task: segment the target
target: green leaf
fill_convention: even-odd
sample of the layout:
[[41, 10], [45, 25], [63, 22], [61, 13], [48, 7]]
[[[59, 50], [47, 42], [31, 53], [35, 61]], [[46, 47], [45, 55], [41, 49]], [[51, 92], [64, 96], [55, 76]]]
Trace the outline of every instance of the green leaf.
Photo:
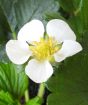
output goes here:
[[86, 55], [81, 54], [77, 55], [73, 57], [72, 57], [67, 60], [55, 71], [55, 75], [52, 77], [48, 83], [48, 87], [51, 91], [52, 93], [48, 98], [48, 105], [87, 105], [88, 103], [88, 54]]
[[5, 93], [4, 91], [0, 91], [0, 105], [20, 105], [17, 101], [12, 99], [11, 95], [7, 92]]
[[44, 13], [53, 11], [51, 12], [53, 12], [58, 10], [58, 6], [56, 2], [53, 0], [18, 0], [15, 5], [15, 9], [16, 17], [19, 28], [23, 26], [24, 24], [32, 19], [38, 19], [42, 20], [42, 15], [43, 17]]
[[17, 66], [12, 64], [13, 63], [4, 64], [6, 63], [0, 63], [0, 88], [4, 90], [4, 91], [8, 91], [9, 93], [13, 95], [13, 97], [18, 98], [20, 98], [24, 93], [28, 86], [28, 80], [24, 72], [25, 71], [19, 70], [24, 68], [20, 68], [20, 65], [18, 68]]
[[88, 77], [87, 79], [88, 71], [87, 72], [88, 64], [88, 55], [82, 55], [80, 54], [68, 59], [68, 60], [64, 62], [65, 63], [61, 65], [58, 69], [57, 71], [56, 69], [55, 77], [54, 75], [48, 83], [48, 85], [50, 89], [50, 90], [54, 93], [50, 95], [48, 99], [48, 103], [51, 105], [77, 105], [81, 104], [79, 105], [87, 105], [88, 103]]
[[0, 44], [6, 42], [7, 38], [8, 40], [7, 35], [8, 33], [6, 32], [10, 31], [10, 28], [7, 21], [2, 9], [0, 5]]
[[0, 21], [2, 24], [4, 29], [9, 31], [12, 32], [13, 32], [15, 28], [17, 23], [16, 22], [15, 13], [14, 8], [14, 4], [16, 0], [10, 0], [9, 2], [6, 0], [0, 0]]
[[41, 105], [41, 99], [38, 97], [36, 97], [28, 101], [26, 105]]

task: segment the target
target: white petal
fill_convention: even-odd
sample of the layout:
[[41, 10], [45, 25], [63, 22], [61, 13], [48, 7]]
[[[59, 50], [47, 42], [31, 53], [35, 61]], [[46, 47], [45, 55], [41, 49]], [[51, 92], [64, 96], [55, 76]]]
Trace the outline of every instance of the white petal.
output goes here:
[[48, 61], [40, 62], [34, 59], [32, 59], [32, 61], [31, 59], [25, 69], [26, 74], [27, 74], [30, 79], [37, 83], [41, 83], [47, 81], [52, 74], [53, 73], [53, 69], [51, 65]]
[[56, 62], [60, 62], [64, 60], [65, 58], [66, 60], [66, 56], [62, 53], [58, 51], [55, 55], [54, 53], [54, 57]]
[[58, 19], [54, 19], [50, 21], [49, 21], [46, 28], [47, 32], [48, 35], [54, 37], [56, 37], [54, 38], [60, 42], [63, 42], [65, 40], [76, 40], [76, 38], [75, 34], [66, 22], [62, 20]]
[[21, 44], [18, 40], [11, 40], [7, 42], [6, 47], [6, 51], [9, 58], [13, 63], [18, 64], [22, 64], [26, 62], [31, 55], [31, 53], [28, 47], [28, 49], [27, 50], [27, 46], [25, 46], [26, 44], [23, 45], [26, 47], [25, 49], [21, 47], [23, 46], [21, 46], [22, 42]]
[[[80, 45], [81, 44], [75, 41], [69, 40], [65, 40], [63, 44], [61, 49], [54, 55], [56, 61], [59, 62], [63, 60], [67, 57], [72, 56], [77, 53], [81, 51], [82, 50], [82, 46]], [[60, 59], [60, 60], [59, 61], [59, 59]]]
[[69, 57], [67, 56], [71, 56], [81, 51], [82, 50], [82, 46], [80, 45], [81, 44], [75, 41], [69, 40], [65, 40], [62, 46], [61, 52], [62, 50], [65, 55], [65, 56]]
[[40, 37], [43, 37], [44, 31], [44, 27], [41, 21], [39, 20], [33, 20], [29, 22], [24, 25], [20, 30], [18, 34], [18, 40], [31, 42], [32, 41], [39, 41]]

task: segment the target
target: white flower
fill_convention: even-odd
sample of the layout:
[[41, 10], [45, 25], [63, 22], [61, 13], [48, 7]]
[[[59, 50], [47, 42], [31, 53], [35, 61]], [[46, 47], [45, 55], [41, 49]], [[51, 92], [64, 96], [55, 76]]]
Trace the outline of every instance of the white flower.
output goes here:
[[32, 58], [28, 63], [25, 69], [26, 74], [28, 75], [30, 79], [37, 83], [41, 83], [47, 81], [49, 78], [53, 73], [53, 69], [50, 63], [49, 62], [52, 57], [56, 59], [55, 60], [56, 62], [60, 62], [67, 58], [68, 57], [73, 55], [81, 51], [82, 49], [81, 45], [77, 42], [76, 41], [76, 37], [74, 33], [68, 25], [67, 23], [61, 20], [57, 19], [52, 19], [54, 20], [49, 21], [46, 27], [46, 33], [47, 37], [45, 39], [44, 36], [44, 27], [41, 21], [37, 20], [33, 20], [24, 25], [21, 29], [18, 34], [17, 40], [10, 40], [6, 45], [6, 51], [9, 58], [13, 63], [18, 64], [22, 64], [28, 61], [29, 57], [32, 56]]

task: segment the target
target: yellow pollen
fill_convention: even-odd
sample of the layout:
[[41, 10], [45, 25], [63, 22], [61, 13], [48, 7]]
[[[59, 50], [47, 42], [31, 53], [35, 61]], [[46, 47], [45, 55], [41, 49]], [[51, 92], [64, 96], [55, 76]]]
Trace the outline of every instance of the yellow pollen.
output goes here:
[[51, 38], [45, 39], [41, 38], [40, 41], [41, 42], [33, 42], [31, 47], [30, 45], [31, 52], [32, 50], [33, 58], [34, 56], [37, 60], [41, 61], [46, 59], [50, 59], [54, 53], [58, 51], [61, 47], [61, 44], [58, 44], [57, 41], [50, 37]]

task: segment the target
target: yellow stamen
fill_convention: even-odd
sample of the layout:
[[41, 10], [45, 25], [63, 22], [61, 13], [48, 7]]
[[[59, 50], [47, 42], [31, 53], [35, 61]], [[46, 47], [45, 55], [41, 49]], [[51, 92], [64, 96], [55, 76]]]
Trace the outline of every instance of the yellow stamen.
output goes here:
[[41, 61], [46, 59], [50, 59], [54, 53], [58, 51], [61, 47], [61, 44], [58, 44], [57, 41], [50, 37], [51, 38], [45, 39], [41, 38], [40, 41], [41, 42], [35, 42], [31, 43], [34, 45], [32, 46], [30, 46], [31, 52], [32, 50], [33, 55], [37, 60]]

